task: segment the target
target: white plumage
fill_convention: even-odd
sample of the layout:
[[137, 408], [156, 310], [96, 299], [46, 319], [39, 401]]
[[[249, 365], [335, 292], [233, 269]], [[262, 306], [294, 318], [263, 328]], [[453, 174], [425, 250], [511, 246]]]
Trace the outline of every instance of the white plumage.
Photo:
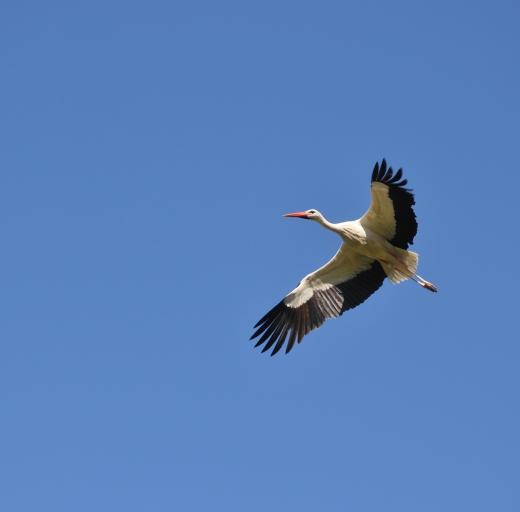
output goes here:
[[416, 274], [418, 254], [408, 250], [417, 231], [417, 223], [413, 209], [414, 199], [411, 190], [404, 188], [408, 180], [402, 180], [402, 169], [394, 173], [383, 160], [381, 164], [376, 163], [372, 175], [370, 208], [359, 220], [331, 224], [319, 211], [313, 209], [289, 214], [285, 216], [313, 220], [339, 235], [344, 240], [338, 251], [328, 263], [303, 278], [299, 285], [261, 319], [255, 326], [256, 330], [250, 339], [259, 338], [255, 346], [264, 345], [263, 352], [273, 347], [271, 355], [277, 354], [287, 338], [286, 354], [309, 332], [323, 324], [326, 319], [340, 316], [344, 312], [359, 305], [380, 287], [387, 276], [394, 284], [410, 278], [426, 289], [436, 293], [436, 287]]

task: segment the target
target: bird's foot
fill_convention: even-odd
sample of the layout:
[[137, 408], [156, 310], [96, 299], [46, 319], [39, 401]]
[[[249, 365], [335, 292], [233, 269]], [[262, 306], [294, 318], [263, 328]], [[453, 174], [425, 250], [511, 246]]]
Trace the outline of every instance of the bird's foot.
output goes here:
[[423, 281], [419, 283], [422, 287], [432, 292], [437, 292], [438, 290], [436, 286], [431, 283], [427, 281]]

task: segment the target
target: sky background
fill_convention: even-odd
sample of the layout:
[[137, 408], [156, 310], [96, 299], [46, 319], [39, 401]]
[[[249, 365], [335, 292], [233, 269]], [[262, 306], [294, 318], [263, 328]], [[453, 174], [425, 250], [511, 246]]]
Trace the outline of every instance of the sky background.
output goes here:
[[[7, 511], [284, 511], [429, 512], [520, 511], [520, 348], [518, 338], [518, 224], [520, 79], [518, 2], [328, 2], [121, 2], [5, 2], [0, 6], [0, 204], [2, 247], [0, 347], [0, 509]], [[327, 261], [340, 241], [314, 223], [281, 218], [285, 212], [318, 207], [332, 221], [358, 218], [368, 207], [370, 172], [380, 158], [403, 170], [416, 193], [419, 230], [414, 249], [421, 254], [420, 273], [440, 286], [436, 296], [411, 283], [385, 286], [363, 305], [313, 332], [287, 356], [262, 354], [248, 341], [254, 323], [307, 273]]]

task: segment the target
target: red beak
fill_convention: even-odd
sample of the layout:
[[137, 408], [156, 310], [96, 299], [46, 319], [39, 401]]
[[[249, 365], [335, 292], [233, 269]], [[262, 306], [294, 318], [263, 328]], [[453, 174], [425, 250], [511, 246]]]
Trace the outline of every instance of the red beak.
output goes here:
[[286, 217], [290, 217], [303, 218], [307, 219], [308, 217], [306, 212], [296, 212], [294, 213], [288, 213], [283, 216]]

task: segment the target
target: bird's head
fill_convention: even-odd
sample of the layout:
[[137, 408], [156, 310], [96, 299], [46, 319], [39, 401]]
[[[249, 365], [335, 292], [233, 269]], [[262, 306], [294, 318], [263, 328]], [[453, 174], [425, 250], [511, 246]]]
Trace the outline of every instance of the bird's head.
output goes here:
[[306, 219], [311, 220], [321, 220], [323, 217], [321, 213], [317, 210], [315, 209], [311, 209], [309, 210], [300, 212], [290, 213], [283, 215], [286, 217], [290, 217]]

